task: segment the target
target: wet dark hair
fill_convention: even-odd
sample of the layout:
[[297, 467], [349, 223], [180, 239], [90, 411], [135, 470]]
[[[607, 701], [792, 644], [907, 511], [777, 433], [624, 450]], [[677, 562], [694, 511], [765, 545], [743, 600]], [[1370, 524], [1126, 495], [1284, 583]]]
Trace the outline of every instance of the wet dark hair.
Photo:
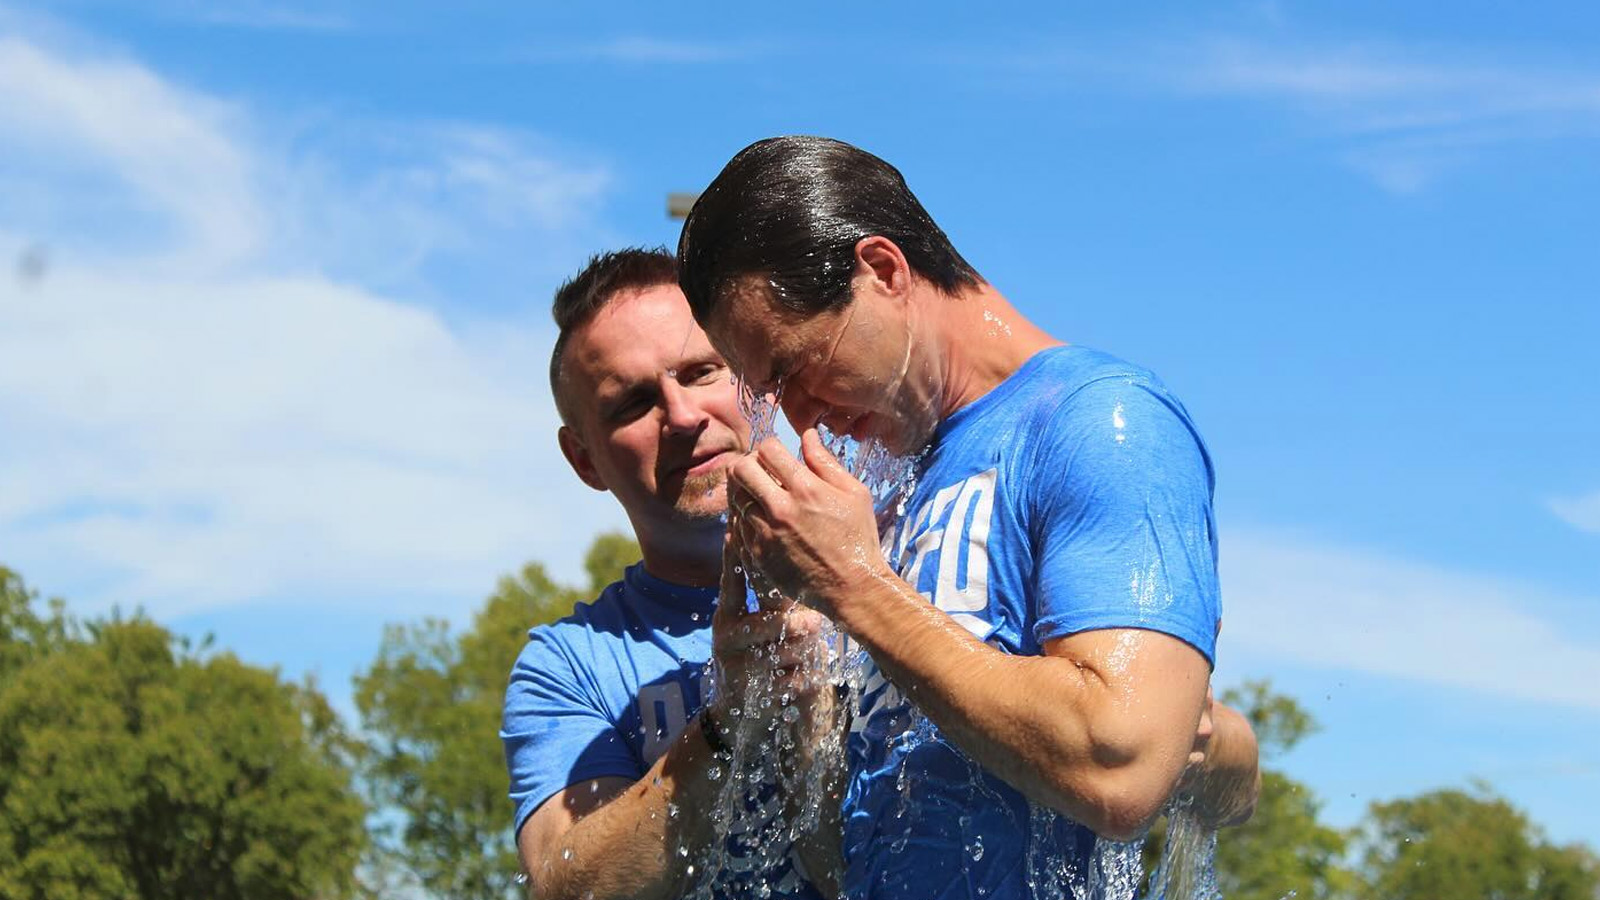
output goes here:
[[844, 142], [821, 137], [787, 136], [761, 140], [739, 151], [698, 199], [685, 221], [678, 248], [680, 285], [702, 327], [733, 282], [752, 274], [768, 279], [779, 304], [807, 316], [845, 305], [850, 299], [850, 281], [855, 269], [854, 248], [863, 237], [886, 236], [902, 250], [914, 272], [948, 294], [980, 285], [983, 280], [960, 255], [907, 186], [901, 173], [879, 157]]
[[677, 266], [675, 257], [664, 247], [644, 248], [633, 247], [594, 255], [580, 272], [561, 285], [554, 297], [551, 312], [559, 332], [551, 355], [549, 375], [552, 393], [564, 423], [571, 424], [572, 411], [561, 390], [561, 370], [565, 348], [572, 333], [586, 324], [619, 293], [677, 283]]

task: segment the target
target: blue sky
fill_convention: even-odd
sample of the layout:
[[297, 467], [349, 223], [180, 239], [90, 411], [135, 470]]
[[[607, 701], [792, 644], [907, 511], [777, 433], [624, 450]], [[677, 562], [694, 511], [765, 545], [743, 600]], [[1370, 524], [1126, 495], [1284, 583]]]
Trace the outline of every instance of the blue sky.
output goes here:
[[337, 697], [375, 651], [382, 624], [435, 614], [462, 623], [500, 575], [533, 558], [574, 582], [587, 538], [622, 516], [563, 469], [543, 380], [549, 292], [593, 250], [625, 243], [672, 243], [663, 195], [702, 187], [743, 144], [774, 133], [823, 133], [856, 142], [897, 164], [970, 262], [1056, 336], [1151, 366], [1185, 398], [1217, 460], [1225, 613], [1218, 682], [1265, 676], [1304, 701], [1327, 727], [1284, 763], [1325, 797], [1331, 821], [1353, 822], [1368, 802], [1485, 777], [1564, 841], [1600, 836], [1600, 386], [1592, 343], [1600, 332], [1600, 7], [1589, 4], [1419, 4], [1017, 5], [715, 6], [326, 3], [61, 1], [0, 9], [0, 561], [87, 613], [128, 605], [290, 673], [314, 671]]

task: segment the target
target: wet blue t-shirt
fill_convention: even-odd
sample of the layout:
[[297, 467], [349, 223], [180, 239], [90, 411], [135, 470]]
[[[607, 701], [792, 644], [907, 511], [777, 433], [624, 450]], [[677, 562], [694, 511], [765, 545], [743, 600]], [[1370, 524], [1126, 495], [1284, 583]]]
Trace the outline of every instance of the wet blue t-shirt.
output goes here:
[[[942, 423], [925, 458], [903, 519], [885, 536], [885, 549], [900, 576], [974, 634], [1007, 654], [1039, 655], [1043, 642], [1087, 630], [1128, 627], [1160, 631], [1183, 640], [1212, 661], [1220, 611], [1212, 498], [1213, 475], [1205, 447], [1182, 405], [1152, 373], [1098, 351], [1069, 346], [1041, 351], [1004, 382]], [[869, 678], [849, 745], [851, 779], [844, 802], [845, 891], [849, 898], [1023, 898], [1030, 867], [1053, 866], [1081, 893], [1093, 863], [1096, 838], [1087, 828], [1029, 805], [1019, 792], [970, 763], [910, 708], [896, 687], [877, 674]]]
[[[654, 577], [637, 563], [592, 603], [577, 605], [571, 616], [533, 629], [512, 670], [505, 700], [501, 733], [510, 780], [516, 832], [543, 801], [574, 783], [609, 776], [638, 779], [648, 771], [702, 706], [709, 681], [701, 676], [711, 654], [711, 622], [718, 590], [679, 586]], [[777, 896], [816, 900], [816, 894], [789, 864], [782, 870], [761, 875]], [[684, 810], [691, 815], [709, 814], [708, 810]]]

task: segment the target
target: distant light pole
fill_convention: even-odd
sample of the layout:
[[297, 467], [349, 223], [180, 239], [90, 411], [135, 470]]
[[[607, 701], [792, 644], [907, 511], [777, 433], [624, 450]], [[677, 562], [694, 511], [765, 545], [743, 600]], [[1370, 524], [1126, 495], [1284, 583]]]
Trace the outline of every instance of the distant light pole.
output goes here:
[[682, 221], [686, 218], [698, 197], [699, 193], [677, 192], [667, 194], [667, 210], [669, 218]]

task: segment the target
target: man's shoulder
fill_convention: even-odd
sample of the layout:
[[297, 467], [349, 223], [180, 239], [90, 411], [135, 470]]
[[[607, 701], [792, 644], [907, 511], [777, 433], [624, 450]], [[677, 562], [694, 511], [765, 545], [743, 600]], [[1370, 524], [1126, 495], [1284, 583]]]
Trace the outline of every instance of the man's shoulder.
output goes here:
[[1104, 384], [1134, 384], [1163, 394], [1170, 393], [1163, 381], [1149, 369], [1106, 352], [1077, 345], [1065, 345], [1043, 351], [1033, 358], [1020, 374], [1027, 376], [1028, 385], [1038, 399], [1068, 404], [1085, 390]]
[[589, 601], [577, 601], [570, 613], [553, 621], [533, 626], [528, 633], [529, 639], [519, 655], [519, 662], [558, 655], [569, 657], [586, 655], [597, 641], [618, 640], [626, 629], [624, 582], [620, 580], [610, 585]]
[[[1006, 424], [1011, 435], [1001, 456], [1030, 473], [1055, 472], [1062, 476], [1094, 477], [1105, 468], [1125, 474], [1145, 464], [1170, 467], [1176, 450], [1199, 449], [1195, 457], [1208, 472], [1210, 464], [1199, 432], [1185, 406], [1152, 370], [1104, 352], [1077, 346], [1064, 346], [1043, 352], [1030, 361], [1024, 382], [1013, 394]], [[1055, 479], [1033, 477], [1028, 479], [1043, 488]]]
[[1150, 370], [1110, 354], [1077, 345], [1061, 345], [1037, 353], [973, 409], [970, 414], [952, 423], [951, 433], [981, 433], [988, 442], [999, 432], [1015, 436], [1004, 443], [1018, 452], [1053, 433], [1076, 432], [1088, 419], [1097, 422], [1113, 414], [1118, 403], [1140, 404], [1148, 400], [1181, 412], [1182, 407], [1163, 382]]

